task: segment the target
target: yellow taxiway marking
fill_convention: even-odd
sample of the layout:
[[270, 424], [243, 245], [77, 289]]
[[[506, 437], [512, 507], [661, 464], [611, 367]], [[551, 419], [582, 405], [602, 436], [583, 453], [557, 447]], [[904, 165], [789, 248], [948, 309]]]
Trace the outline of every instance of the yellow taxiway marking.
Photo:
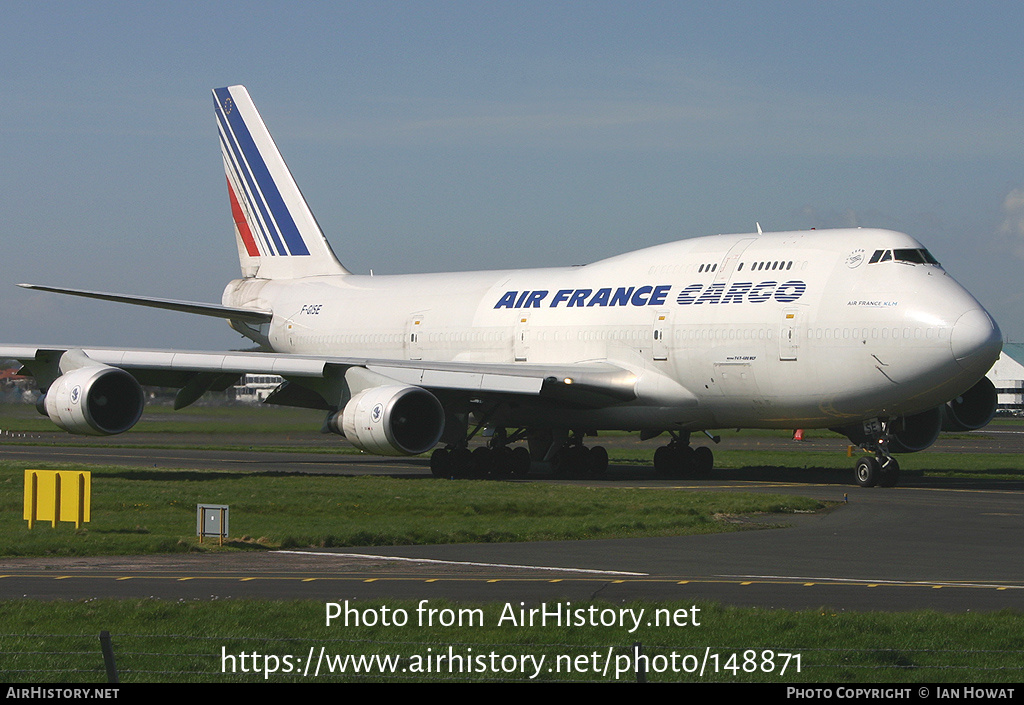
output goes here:
[[[593, 576], [551, 579], [546, 577], [507, 576], [498, 578], [476, 577], [415, 577], [393, 576], [365, 578], [355, 575], [348, 576], [326, 575], [314, 577], [271, 575], [220, 575], [216, 574], [184, 576], [153, 574], [118, 575], [109, 573], [101, 574], [44, 575], [35, 573], [13, 574], [0, 574], [0, 579], [30, 578], [60, 580], [81, 579], [126, 581], [151, 579], [182, 582], [189, 581], [232, 580], [247, 582], [273, 581], [316, 582], [326, 583], [344, 581], [369, 583], [382, 582], [450, 583], [454, 582], [517, 583], [589, 583], [606, 581]], [[812, 579], [794, 576], [730, 576], [710, 577], [683, 579], [669, 577], [621, 578], [614, 580], [616, 584], [642, 583], [688, 585], [728, 584], [746, 586], [756, 585], [831, 586], [836, 585], [874, 588], [887, 587], [910, 587], [935, 589], [954, 588], [991, 589], [1000, 591], [1024, 590], [1024, 583], [1004, 583], [953, 581], [941, 583], [920, 581], [870, 581], [854, 579]]]

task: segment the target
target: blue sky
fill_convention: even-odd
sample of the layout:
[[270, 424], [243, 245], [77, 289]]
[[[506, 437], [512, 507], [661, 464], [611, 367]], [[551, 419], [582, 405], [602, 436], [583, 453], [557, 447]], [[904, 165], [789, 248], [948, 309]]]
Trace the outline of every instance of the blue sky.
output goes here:
[[918, 237], [990, 310], [1011, 339], [1024, 340], [1020, 270], [1024, 260], [1024, 68], [1018, 45], [1024, 10], [1020, 3], [480, 2], [236, 3], [4, 2], [0, 42], [0, 188], [0, 341], [220, 349], [245, 343], [222, 322], [20, 290], [12, 284], [24, 281], [216, 302], [225, 283], [239, 274], [209, 90], [238, 82], [247, 86], [338, 255], [350, 270], [384, 273], [560, 265], [590, 261], [635, 248], [692, 236], [748, 231], [858, 225], [894, 228]]

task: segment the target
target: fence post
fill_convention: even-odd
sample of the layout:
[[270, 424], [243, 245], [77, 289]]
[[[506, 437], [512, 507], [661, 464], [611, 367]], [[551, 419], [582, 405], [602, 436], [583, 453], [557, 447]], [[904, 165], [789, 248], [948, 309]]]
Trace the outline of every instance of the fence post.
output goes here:
[[637, 683], [647, 683], [646, 670], [646, 661], [641, 659], [643, 648], [641, 642], [636, 642], [633, 644], [634, 662], [636, 670]]
[[108, 683], [119, 683], [119, 679], [116, 666], [110, 635], [108, 631], [102, 630], [99, 635], [104, 663], [106, 671]]

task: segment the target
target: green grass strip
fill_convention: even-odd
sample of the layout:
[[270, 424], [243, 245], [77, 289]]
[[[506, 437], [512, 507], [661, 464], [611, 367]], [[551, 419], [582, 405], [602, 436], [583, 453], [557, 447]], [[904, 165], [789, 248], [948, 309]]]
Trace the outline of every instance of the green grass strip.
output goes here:
[[[97, 634], [109, 630], [122, 682], [317, 682], [552, 681], [635, 682], [631, 645], [641, 643], [646, 657], [648, 682], [750, 682], [840, 684], [887, 683], [1020, 683], [1024, 669], [1024, 616], [1016, 612], [946, 615], [932, 612], [852, 614], [823, 609], [796, 612], [727, 607], [705, 602], [560, 603], [585, 615], [585, 625], [521, 624], [507, 616], [541, 604], [428, 602], [434, 624], [422, 620], [418, 601], [357, 602], [349, 605], [364, 620], [373, 616], [376, 626], [356, 626], [339, 618], [326, 626], [326, 603], [307, 601], [279, 602], [245, 600], [172, 602], [149, 599], [43, 603], [34, 601], [0, 602], [0, 680], [6, 682], [103, 683], [104, 673]], [[642, 616], [642, 625], [631, 633], [624, 625], [592, 625], [589, 615], [610, 615], [625, 609]], [[318, 677], [302, 674], [311, 653], [322, 669]], [[376, 656], [394, 658], [392, 670], [364, 660]], [[394, 624], [404, 612], [405, 626]], [[684, 617], [674, 624], [663, 617]], [[450, 626], [438, 624], [447, 614]], [[546, 602], [549, 612], [560, 604]], [[359, 673], [355, 659], [364, 659]]]
[[[63, 555], [108, 555], [201, 550], [194, 534], [197, 503], [230, 505], [230, 539], [226, 550], [311, 547], [375, 546], [475, 542], [503, 542], [676, 535], [733, 531], [751, 526], [731, 520], [736, 516], [822, 510], [825, 504], [814, 499], [749, 493], [718, 493], [660, 489], [576, 487], [542, 483], [437, 480], [428, 476], [405, 478], [170, 470], [153, 468], [91, 467], [92, 474], [92, 521], [76, 531], [72, 524], [38, 524], [30, 531], [22, 517], [24, 464], [3, 461], [0, 465], [0, 556]], [[44, 463], [40, 469], [71, 469]], [[207, 541], [202, 550], [214, 550]]]

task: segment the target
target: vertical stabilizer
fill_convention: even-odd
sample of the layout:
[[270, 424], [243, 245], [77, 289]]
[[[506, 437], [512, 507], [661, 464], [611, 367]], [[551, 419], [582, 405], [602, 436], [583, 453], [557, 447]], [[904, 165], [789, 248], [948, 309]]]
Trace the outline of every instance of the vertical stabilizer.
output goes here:
[[241, 267], [243, 276], [276, 279], [349, 273], [336, 258], [292, 176], [247, 91], [242, 85], [214, 89], [215, 108]]

